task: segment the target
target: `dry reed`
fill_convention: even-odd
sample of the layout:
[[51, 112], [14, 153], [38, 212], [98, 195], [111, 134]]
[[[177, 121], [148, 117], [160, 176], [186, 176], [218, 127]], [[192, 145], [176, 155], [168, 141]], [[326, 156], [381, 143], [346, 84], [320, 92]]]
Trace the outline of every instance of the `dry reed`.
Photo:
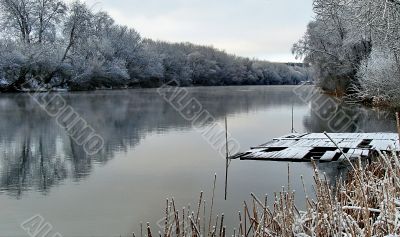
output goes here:
[[[306, 194], [306, 209], [300, 212], [295, 204], [295, 193], [290, 191], [290, 181], [286, 190], [284, 187], [279, 193], [275, 193], [269, 205], [267, 195], [262, 202], [256, 195], [251, 194], [251, 202], [244, 202], [243, 213], [238, 212], [238, 228], [232, 228], [234, 237], [306, 236], [396, 236], [400, 234], [400, 162], [398, 154], [383, 154], [378, 151], [378, 157], [369, 164], [361, 164], [361, 159], [353, 163], [354, 170], [349, 171], [345, 178], [337, 180], [335, 185], [331, 185], [325, 175], [320, 173], [313, 161], [314, 173], [315, 200], [310, 199]], [[218, 214], [214, 219], [212, 216], [214, 200], [215, 182], [215, 176], [207, 231], [205, 227], [206, 221], [206, 213], [205, 200], [201, 191], [196, 213], [188, 211], [186, 218], [184, 209], [181, 219], [173, 201], [167, 201], [166, 213], [164, 231], [164, 237], [227, 237], [227, 228], [224, 224], [224, 214], [222, 214], [219, 221]], [[148, 237], [151, 237], [151, 230], [147, 224]], [[200, 219], [202, 204], [204, 210]], [[211, 223], [216, 223], [212, 227]]]

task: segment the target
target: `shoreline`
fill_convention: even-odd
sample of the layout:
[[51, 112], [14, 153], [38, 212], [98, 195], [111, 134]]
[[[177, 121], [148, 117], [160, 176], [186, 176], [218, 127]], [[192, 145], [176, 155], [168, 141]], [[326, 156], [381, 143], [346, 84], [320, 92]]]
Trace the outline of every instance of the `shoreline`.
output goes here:
[[366, 98], [361, 101], [346, 101], [346, 97], [350, 95], [343, 92], [339, 93], [332, 91], [328, 91], [324, 90], [320, 87], [316, 86], [317, 88], [321, 89], [321, 92], [326, 95], [331, 96], [347, 103], [351, 102], [352, 103], [361, 105], [372, 109], [376, 109], [389, 110], [395, 112], [396, 112], [400, 111], [400, 107], [391, 105], [389, 102], [385, 101], [374, 102], [374, 98]]
[[[11, 91], [1, 92], [0, 90], [0, 94], [22, 94], [35, 92], [40, 93], [56, 93], [60, 92], [62, 93], [83, 92], [108, 91], [118, 91], [142, 89], [157, 89], [161, 87], [161, 86], [157, 87], [126, 87], [104, 88], [98, 88], [91, 90], [90, 89], [84, 90], [85, 89], [80, 90], [60, 89], [53, 89], [47, 90], [39, 89], [29, 89], [17, 91]], [[278, 85], [280, 84], [272, 85], [253, 85], [249, 84], [251, 85], [195, 85], [183, 86], [179, 86], [177, 87], [186, 88], [203, 88], [224, 87], [247, 87], [245, 86], [251, 87], [266, 86], [270, 87], [291, 86], [302, 86], [299, 84], [292, 84]], [[315, 86], [313, 85], [306, 85], [309, 86]]]

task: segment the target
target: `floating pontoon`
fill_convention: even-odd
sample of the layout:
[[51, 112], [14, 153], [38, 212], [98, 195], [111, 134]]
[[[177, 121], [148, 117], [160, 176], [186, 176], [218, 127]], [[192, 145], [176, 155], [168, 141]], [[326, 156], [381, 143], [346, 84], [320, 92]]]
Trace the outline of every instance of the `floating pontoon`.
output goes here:
[[276, 138], [271, 141], [256, 147], [251, 148], [249, 151], [237, 154], [228, 158], [230, 159], [253, 160], [291, 161], [296, 162], [307, 162], [312, 160], [310, 159], [318, 160], [322, 162], [338, 161], [346, 158], [343, 153], [349, 158], [368, 158], [377, 151], [386, 152], [400, 151], [399, 140], [399, 134], [395, 133], [330, 133], [328, 136], [324, 133], [294, 133], [282, 137]]

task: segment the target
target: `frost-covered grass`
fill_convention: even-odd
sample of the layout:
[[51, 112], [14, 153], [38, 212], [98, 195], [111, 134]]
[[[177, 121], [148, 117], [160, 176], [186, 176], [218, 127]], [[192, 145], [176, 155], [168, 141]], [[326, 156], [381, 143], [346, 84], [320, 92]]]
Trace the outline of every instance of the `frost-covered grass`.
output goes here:
[[[158, 233], [158, 235], [167, 237], [178, 236], [216, 236], [225, 237], [228, 229], [234, 233], [234, 237], [273, 236], [398, 236], [400, 232], [400, 157], [395, 154], [380, 154], [369, 164], [361, 164], [361, 161], [355, 161], [354, 169], [349, 172], [346, 177], [336, 180], [336, 185], [330, 184], [325, 174], [321, 174], [314, 162], [315, 200], [306, 197], [306, 210], [299, 210], [295, 205], [295, 194], [284, 189], [271, 200], [262, 200], [252, 194], [252, 198], [249, 202], [245, 202], [244, 212], [238, 214], [238, 224], [236, 229], [224, 226], [224, 218], [212, 217], [212, 204], [210, 209], [206, 210], [202, 193], [197, 207], [191, 212], [183, 213], [175, 209], [174, 201], [167, 202], [166, 211], [166, 218], [163, 222], [163, 233]], [[145, 232], [149, 236], [155, 235], [148, 226]]]

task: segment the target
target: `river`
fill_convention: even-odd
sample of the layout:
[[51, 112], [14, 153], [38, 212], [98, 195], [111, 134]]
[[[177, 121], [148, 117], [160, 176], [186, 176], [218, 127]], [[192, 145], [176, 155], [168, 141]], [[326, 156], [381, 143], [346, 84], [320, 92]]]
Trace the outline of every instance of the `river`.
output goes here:
[[[205, 198], [210, 201], [214, 174], [218, 174], [214, 213], [225, 213], [228, 230], [238, 226], [237, 211], [241, 211], [244, 200], [250, 200], [250, 192], [260, 196], [279, 192], [287, 183], [288, 162], [232, 161], [229, 169], [228, 200], [224, 201], [225, 160], [192, 125], [191, 121], [186, 120], [154, 89], [134, 89], [103, 91], [62, 93], [58, 94], [104, 139], [104, 147], [98, 155], [90, 156], [68, 136], [64, 128], [58, 125], [54, 117], [49, 116], [28, 94], [0, 94], [0, 236], [29, 236], [21, 229], [20, 224], [38, 213], [64, 237], [87, 236], [130, 236], [133, 231], [138, 235], [140, 222], [150, 222], [154, 231], [158, 231], [157, 223], [164, 215], [165, 199], [173, 197], [179, 208], [190, 204], [195, 209], [200, 191], [204, 191]], [[342, 104], [330, 97], [316, 93], [310, 96], [316, 90], [310, 86], [301, 88], [294, 86], [239, 86], [235, 87], [208, 87], [186, 88], [189, 97], [198, 100], [204, 111], [208, 111], [222, 127], [227, 116], [229, 134], [238, 142], [242, 151], [291, 132], [293, 117], [293, 128], [298, 132], [396, 132], [395, 116], [389, 112], [374, 110], [355, 105], [351, 106]], [[303, 174], [308, 191], [312, 197], [312, 167], [305, 163], [292, 163], [290, 167], [291, 188], [296, 190], [298, 206], [303, 208], [305, 196], [300, 178]], [[332, 179], [339, 173], [334, 165], [321, 167]], [[333, 115], [350, 119], [351, 123], [335, 124], [331, 120], [340, 121]]]

